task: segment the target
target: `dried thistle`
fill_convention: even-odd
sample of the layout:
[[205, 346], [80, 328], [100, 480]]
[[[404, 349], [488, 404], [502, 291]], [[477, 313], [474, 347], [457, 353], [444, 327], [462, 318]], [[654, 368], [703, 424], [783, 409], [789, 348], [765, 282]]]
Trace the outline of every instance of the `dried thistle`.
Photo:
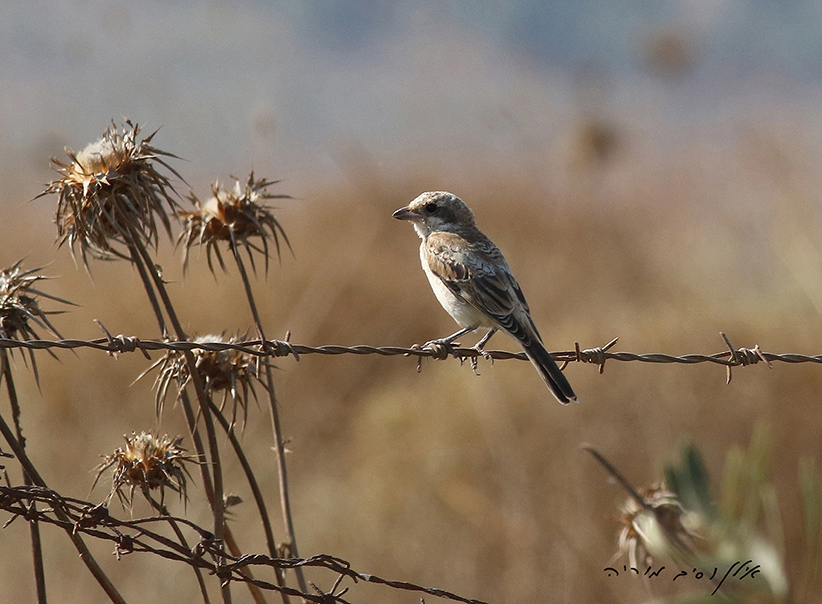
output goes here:
[[113, 122], [104, 132], [101, 139], [89, 145], [77, 154], [66, 147], [66, 152], [71, 160], [68, 164], [52, 159], [62, 177], [50, 183], [38, 197], [52, 193], [59, 195], [55, 220], [58, 231], [58, 245], [68, 243], [74, 257], [75, 245], [79, 245], [84, 265], [88, 268], [87, 253], [102, 259], [130, 258], [130, 252], [117, 248], [121, 246], [127, 248], [136, 241], [157, 247], [158, 239], [158, 220], [171, 238], [169, 215], [180, 207], [172, 197], [175, 191], [168, 178], [158, 171], [154, 164], [160, 165], [182, 180], [179, 174], [164, 161], [163, 157], [177, 158], [172, 154], [156, 148], [149, 143], [157, 131], [139, 141], [140, 127], [125, 119], [125, 126], [119, 131]]
[[[275, 208], [261, 204], [264, 200], [277, 199], [291, 199], [289, 195], [277, 195], [269, 193], [267, 188], [281, 181], [256, 180], [252, 170], [244, 187], [236, 177], [233, 190], [227, 190], [216, 183], [212, 185], [213, 196], [203, 203], [192, 193], [188, 196], [196, 209], [189, 212], [182, 211], [177, 214], [184, 219], [184, 228], [178, 239], [178, 244], [184, 243], [184, 269], [188, 263], [189, 250], [195, 245], [206, 246], [208, 266], [213, 273], [212, 252], [216, 255], [220, 268], [227, 270], [219, 249], [219, 242], [226, 242], [235, 249], [242, 243], [248, 253], [252, 267], [256, 271], [252, 250], [263, 254], [267, 273], [269, 265], [269, 240], [273, 238], [278, 258], [280, 257], [280, 236], [291, 251], [290, 243], [280, 223], [270, 211]], [[262, 248], [254, 242], [254, 238], [259, 238]]]
[[[214, 392], [222, 392], [222, 399], [219, 406], [221, 412], [230, 396], [232, 404], [232, 427], [236, 422], [238, 407], [243, 409], [243, 426], [247, 418], [249, 394], [257, 401], [257, 396], [254, 386], [255, 382], [261, 383], [259, 377], [260, 358], [246, 351], [218, 346], [207, 349], [208, 344], [227, 344], [232, 345], [243, 340], [239, 336], [226, 339], [222, 336], [208, 335], [193, 339], [195, 343], [204, 344], [205, 348], [193, 348], [197, 368], [203, 381], [206, 394], [213, 399]], [[155, 399], [157, 415], [161, 415], [170, 385], [176, 382], [178, 394], [184, 389], [191, 377], [182, 351], [169, 350], [166, 354], [158, 360], [137, 379], [139, 379], [154, 369], [159, 367], [159, 374], [155, 381], [156, 395]]]
[[622, 526], [619, 537], [619, 551], [617, 555], [626, 555], [632, 567], [639, 568], [638, 563], [650, 566], [653, 556], [663, 553], [671, 553], [674, 549], [670, 536], [685, 544], [703, 538], [693, 525], [697, 517], [683, 508], [676, 494], [667, 489], [663, 482], [657, 485], [637, 490], [645, 501], [646, 507], [641, 506], [634, 497], [629, 497], [621, 508], [620, 522]]
[[102, 473], [113, 466], [112, 486], [108, 501], [116, 494], [124, 507], [132, 508], [135, 489], [139, 489], [149, 503], [156, 507], [156, 503], [149, 492], [160, 489], [160, 506], [163, 505], [165, 489], [169, 488], [187, 501], [187, 479], [190, 475], [184, 463], [196, 461], [196, 456], [190, 454], [181, 446], [182, 438], [178, 437], [173, 439], [166, 435], [158, 437], [149, 432], [141, 432], [140, 434], [134, 433], [129, 437], [124, 435], [126, 446], [117, 448], [112, 454], [104, 456], [104, 461], [95, 468], [97, 474], [92, 489], [96, 486]]
[[[10, 267], [0, 271], [0, 337], [8, 339], [30, 340], [41, 339], [33, 326], [37, 326], [62, 339], [61, 335], [48, 318], [49, 315], [60, 314], [65, 311], [45, 311], [40, 308], [36, 297], [40, 297], [71, 305], [75, 305], [61, 298], [45, 293], [34, 287], [35, 283], [49, 278], [37, 274], [42, 268], [25, 270], [21, 269], [22, 259]], [[33, 350], [28, 349], [35, 377], [39, 381]], [[47, 351], [56, 358], [52, 350]]]

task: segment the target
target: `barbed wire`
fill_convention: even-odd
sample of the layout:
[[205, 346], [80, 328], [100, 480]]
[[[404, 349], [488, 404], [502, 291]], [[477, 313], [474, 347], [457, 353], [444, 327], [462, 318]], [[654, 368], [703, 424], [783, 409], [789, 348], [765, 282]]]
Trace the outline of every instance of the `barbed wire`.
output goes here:
[[[107, 337], [88, 340], [71, 339], [51, 340], [20, 340], [0, 338], [0, 348], [36, 350], [91, 348], [114, 355], [139, 351], [149, 360], [149, 351], [163, 350], [180, 352], [198, 350], [213, 352], [232, 350], [256, 356], [286, 357], [292, 356], [297, 360], [306, 354], [338, 355], [351, 354], [358, 355], [415, 356], [420, 360], [427, 357], [442, 360], [452, 357], [475, 364], [479, 356], [491, 360], [528, 360], [524, 353], [499, 350], [482, 350], [434, 341], [409, 347], [358, 345], [351, 346], [333, 345], [308, 346], [290, 343], [290, 334], [283, 340], [252, 340], [237, 342], [182, 340], [148, 340], [122, 335], [112, 336], [106, 331]], [[551, 352], [553, 358], [564, 365], [575, 362], [598, 365], [602, 374], [606, 361], [691, 364], [710, 363], [726, 366], [730, 382], [731, 368], [752, 365], [762, 362], [771, 367], [773, 362], [795, 363], [822, 363], [822, 354], [773, 353], [762, 351], [758, 344], [751, 348], [734, 348], [725, 333], [720, 333], [727, 346], [726, 350], [711, 354], [693, 354], [675, 355], [660, 353], [610, 352], [619, 339], [615, 338], [603, 346], [583, 349], [576, 342], [574, 350]]]
[[[418, 592], [466, 604], [488, 604], [484, 601], [464, 597], [442, 589], [426, 587], [403, 581], [394, 581], [353, 570], [349, 562], [325, 553], [307, 558], [275, 558], [260, 554], [233, 556], [226, 552], [211, 532], [186, 519], [167, 515], [141, 518], [121, 519], [111, 515], [106, 503], [94, 504], [87, 501], [61, 495], [54, 490], [38, 486], [0, 486], [0, 509], [13, 515], [3, 527], [22, 517], [25, 521], [56, 525], [75, 533], [82, 533], [92, 538], [114, 542], [114, 555], [119, 559], [128, 554], [142, 552], [152, 554], [214, 573], [228, 573], [227, 581], [251, 583], [262, 589], [272, 590], [319, 604], [350, 604], [343, 596], [349, 588], [337, 591], [343, 579], [382, 585], [395, 589]], [[245, 570], [254, 566], [276, 568], [284, 570], [300, 567], [312, 567], [331, 571], [336, 577], [330, 592], [325, 592], [314, 586], [317, 595], [251, 577]], [[161, 527], [172, 525], [195, 534], [195, 543], [191, 548], [160, 533]], [[59, 517], [56, 510], [61, 510], [64, 520]]]
[[[466, 604], [487, 604], [442, 589], [427, 587], [404, 581], [394, 581], [353, 570], [349, 562], [325, 553], [307, 558], [280, 558], [260, 554], [230, 555], [211, 532], [186, 519], [167, 515], [142, 518], [120, 519], [111, 515], [105, 502], [98, 504], [63, 496], [48, 488], [37, 486], [10, 486], [6, 477], [6, 486], [0, 486], [0, 509], [12, 515], [5, 526], [22, 517], [24, 521], [56, 525], [74, 534], [81, 533], [97, 540], [112, 542], [118, 559], [127, 554], [142, 552], [190, 566], [196, 570], [218, 575], [222, 581], [244, 583], [318, 604], [351, 604], [344, 597], [350, 588], [342, 586], [343, 582], [379, 584], [385, 587], [428, 595]], [[488, 351], [435, 341], [409, 347], [356, 345], [352, 346], [327, 345], [309, 346], [290, 343], [290, 333], [282, 340], [215, 341], [212, 337], [201, 340], [140, 339], [134, 336], [112, 335], [100, 324], [106, 335], [98, 339], [20, 340], [0, 338], [0, 350], [23, 349], [27, 351], [89, 348], [112, 355], [139, 352], [148, 360], [155, 351], [175, 352], [198, 351], [213, 352], [236, 351], [257, 357], [293, 357], [297, 360], [307, 354], [340, 355], [348, 354], [416, 357], [418, 370], [423, 358], [468, 360], [474, 369], [480, 356], [490, 360], [527, 360], [525, 353], [496, 350]], [[724, 333], [720, 334], [727, 348], [718, 353], [676, 355], [655, 353], [611, 352], [619, 338], [613, 339], [603, 346], [583, 349], [576, 342], [573, 350], [553, 352], [552, 356], [563, 367], [572, 362], [594, 364], [603, 372], [606, 361], [695, 364], [710, 363], [725, 366], [729, 383], [732, 368], [764, 363], [770, 368], [774, 362], [793, 363], [822, 363], [822, 355], [764, 352], [757, 344], [752, 348], [735, 348]], [[330, 588], [327, 592], [310, 583], [316, 593], [306, 593], [307, 586], [299, 589], [263, 580], [248, 571], [255, 567], [260, 570], [270, 568], [279, 572], [290, 569], [315, 568], [331, 574]], [[181, 537], [177, 540], [162, 533], [170, 529], [179, 536], [182, 531], [193, 534], [192, 547]]]

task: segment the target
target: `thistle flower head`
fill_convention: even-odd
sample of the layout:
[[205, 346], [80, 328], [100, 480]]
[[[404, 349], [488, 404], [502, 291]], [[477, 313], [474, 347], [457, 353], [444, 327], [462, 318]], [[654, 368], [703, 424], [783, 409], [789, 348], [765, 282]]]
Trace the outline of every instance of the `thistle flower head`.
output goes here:
[[[247, 418], [249, 394], [257, 401], [257, 395], [254, 387], [255, 381], [265, 386], [259, 379], [259, 367], [262, 360], [248, 351], [231, 347], [245, 338], [209, 335], [195, 338], [194, 342], [202, 344], [204, 348], [196, 348], [191, 351], [195, 355], [196, 366], [204, 384], [206, 394], [213, 400], [215, 393], [223, 393], [218, 408], [222, 411], [229, 398], [232, 404], [232, 417], [230, 425], [235, 425], [239, 408], [243, 410], [243, 426]], [[156, 394], [155, 400], [157, 413], [161, 414], [171, 384], [176, 382], [178, 395], [185, 387], [191, 377], [182, 351], [170, 350], [139, 377], [142, 377], [155, 368], [160, 368], [155, 382]]]
[[620, 522], [622, 526], [619, 537], [619, 553], [627, 556], [632, 567], [639, 568], [638, 564], [651, 564], [653, 556], [676, 551], [676, 544], [671, 542], [671, 538], [682, 543], [690, 543], [694, 539], [700, 539], [699, 534], [694, 526], [692, 514], [683, 508], [675, 493], [669, 491], [663, 482], [650, 487], [638, 490], [647, 505], [643, 507], [632, 497], [628, 498], [621, 508]]
[[[65, 304], [73, 304], [58, 297], [45, 293], [34, 287], [36, 283], [48, 278], [38, 274], [41, 268], [25, 270], [21, 269], [22, 259], [8, 268], [0, 270], [0, 337], [10, 339], [41, 339], [34, 327], [39, 327], [59, 338], [63, 338], [49, 319], [49, 315], [59, 314], [64, 311], [43, 311], [38, 304], [38, 296]], [[33, 350], [28, 350], [35, 377], [39, 381]], [[55, 355], [49, 350], [49, 354]]]
[[104, 461], [96, 467], [97, 473], [94, 485], [108, 468], [113, 468], [111, 492], [109, 496], [109, 500], [116, 494], [124, 507], [132, 507], [135, 490], [139, 490], [151, 504], [156, 505], [149, 492], [159, 490], [162, 504], [166, 487], [178, 493], [182, 499], [187, 500], [187, 479], [190, 475], [184, 463], [195, 461], [197, 457], [190, 454], [181, 446], [182, 438], [171, 438], [167, 435], [156, 436], [150, 432], [141, 432], [140, 434], [134, 433], [130, 436], [124, 436], [126, 446], [117, 448], [112, 454], [104, 456]]
[[103, 259], [130, 258], [129, 248], [137, 241], [143, 244], [156, 246], [158, 241], [158, 220], [170, 237], [169, 215], [179, 208], [172, 196], [175, 191], [167, 177], [158, 171], [156, 165], [160, 165], [182, 180], [178, 173], [164, 161], [162, 157], [177, 157], [152, 146], [150, 142], [156, 132], [139, 140], [140, 127], [126, 119], [124, 127], [120, 130], [113, 123], [104, 132], [102, 138], [76, 153], [67, 148], [66, 152], [71, 161], [67, 163], [52, 159], [62, 177], [51, 182], [40, 196], [52, 193], [59, 195], [55, 221], [57, 225], [59, 246], [67, 242], [74, 256], [75, 246], [79, 246], [84, 264], [88, 267], [87, 254]]
[[196, 245], [205, 245], [209, 267], [213, 273], [212, 252], [216, 255], [220, 268], [226, 269], [219, 248], [219, 242], [227, 242], [231, 250], [236, 250], [240, 244], [244, 246], [254, 267], [253, 250], [264, 255], [266, 271], [269, 265], [269, 241], [273, 240], [278, 258], [281, 252], [280, 237], [289, 249], [292, 248], [280, 223], [271, 212], [273, 208], [263, 204], [268, 199], [290, 199], [289, 195], [277, 195], [269, 193], [267, 188], [279, 182], [255, 179], [253, 170], [244, 185], [234, 177], [234, 189], [225, 189], [218, 182], [212, 185], [213, 197], [202, 203], [192, 192], [189, 197], [195, 207], [194, 211], [177, 213], [184, 221], [184, 228], [178, 239], [178, 244], [184, 243], [184, 267], [187, 266], [189, 250]]

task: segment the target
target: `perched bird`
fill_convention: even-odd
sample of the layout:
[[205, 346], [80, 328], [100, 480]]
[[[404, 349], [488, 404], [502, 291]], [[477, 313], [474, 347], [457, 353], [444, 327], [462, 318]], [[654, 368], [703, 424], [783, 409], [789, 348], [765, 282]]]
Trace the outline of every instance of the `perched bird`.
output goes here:
[[448, 337], [430, 342], [449, 344], [459, 337], [482, 327], [490, 330], [477, 344], [476, 349], [480, 351], [497, 330], [501, 330], [516, 339], [556, 398], [563, 404], [578, 400], [569, 383], [544, 346], [531, 316], [527, 302], [503, 255], [493, 242], [478, 229], [472, 212], [461, 199], [448, 192], [436, 191], [421, 194], [407, 206], [392, 213], [394, 218], [411, 221], [421, 239], [420, 256], [422, 267], [439, 302], [462, 329]]

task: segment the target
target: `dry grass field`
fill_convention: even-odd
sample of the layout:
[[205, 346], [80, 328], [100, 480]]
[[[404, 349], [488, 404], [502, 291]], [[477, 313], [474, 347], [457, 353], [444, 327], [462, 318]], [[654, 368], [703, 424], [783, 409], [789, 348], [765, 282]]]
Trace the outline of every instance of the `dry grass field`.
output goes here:
[[[802, 459], [822, 460], [822, 370], [815, 364], [738, 367], [726, 386], [724, 368], [710, 364], [664, 365], [608, 361], [601, 376], [596, 366], [571, 363], [565, 370], [581, 401], [565, 408], [556, 403], [527, 362], [479, 360], [479, 376], [454, 359], [421, 363], [404, 357], [307, 355], [277, 360], [274, 374], [285, 438], [296, 535], [302, 557], [325, 552], [344, 559], [361, 572], [443, 589], [488, 602], [641, 602], [657, 597], [707, 596], [713, 588], [703, 583], [607, 576], [617, 547], [619, 507], [627, 495], [580, 445], [594, 445], [637, 487], [658, 482], [685, 442], [695, 444], [704, 459], [719, 501], [727, 455], [735, 446], [747, 450], [757, 424], [768, 428], [771, 441], [766, 466], [773, 508], [758, 524], [781, 557], [793, 601], [821, 601], [807, 577], [808, 545], [797, 473]], [[363, 153], [344, 153], [344, 179], [278, 183], [272, 191], [299, 197], [274, 204], [294, 250], [251, 280], [268, 336], [308, 345], [409, 345], [452, 333], [454, 324], [437, 303], [418, 264], [416, 235], [390, 213], [424, 190], [449, 189], [472, 206], [480, 227], [504, 250], [550, 351], [597, 347], [619, 335], [614, 351], [709, 354], [725, 349], [720, 330], [736, 345], [771, 352], [822, 353], [822, 215], [819, 199], [821, 153], [810, 132], [784, 125], [689, 136], [660, 147], [630, 125], [617, 125], [605, 149], [583, 122], [550, 148], [524, 145], [521, 157], [504, 165], [469, 157], [457, 175], [429, 160], [393, 170]], [[88, 349], [58, 352], [59, 362], [38, 351], [39, 390], [19, 353], [13, 366], [29, 453], [50, 487], [63, 494], [99, 503], [108, 495], [108, 476], [90, 493], [95, 466], [133, 431], [151, 430], [185, 437], [182, 445], [192, 448], [179, 406], [168, 404], [161, 418], [155, 416], [151, 378], [131, 383], [150, 364], [138, 353], [114, 357]], [[43, 187], [11, 176], [0, 194], [0, 266], [19, 261], [53, 278], [40, 289], [80, 305], [51, 318], [65, 338], [100, 338], [95, 318], [113, 332], [155, 340], [159, 334], [136, 271], [125, 262], [91, 262], [91, 280], [54, 241], [53, 195], [27, 203]], [[211, 275], [196, 248], [184, 276], [178, 251], [166, 238], [157, 253], [173, 302], [189, 335], [253, 333], [253, 323], [236, 268]], [[185, 603], [203, 601], [189, 568], [145, 554], [112, 557], [112, 545], [86, 541], [126, 600]], [[106, 598], [79, 560], [64, 531], [43, 526], [48, 601], [58, 603], [103, 602]], [[0, 532], [0, 601], [35, 602], [28, 529], [19, 518]], [[263, 402], [251, 405], [242, 441], [272, 511], [279, 508], [269, 415]], [[264, 552], [265, 541], [238, 463], [225, 454], [226, 491], [244, 498], [228, 520], [244, 552]], [[187, 505], [167, 495], [170, 510], [208, 528], [211, 522], [198, 471], [192, 471]], [[347, 581], [349, 602], [418, 603], [419, 594]], [[308, 569], [307, 578], [329, 591], [334, 575]], [[21, 484], [21, 472], [14, 460], [4, 460], [12, 484]], [[514, 350], [515, 343], [497, 334], [489, 348]], [[243, 585], [233, 585], [234, 602], [252, 601]], [[150, 507], [137, 496], [133, 515], [149, 515]], [[156, 144], [173, 152], [175, 143], [160, 133]], [[207, 576], [212, 602], [220, 599], [215, 579]], [[210, 184], [191, 182], [200, 197]], [[112, 515], [128, 516], [114, 499]], [[43, 299], [46, 310], [61, 307]]]

